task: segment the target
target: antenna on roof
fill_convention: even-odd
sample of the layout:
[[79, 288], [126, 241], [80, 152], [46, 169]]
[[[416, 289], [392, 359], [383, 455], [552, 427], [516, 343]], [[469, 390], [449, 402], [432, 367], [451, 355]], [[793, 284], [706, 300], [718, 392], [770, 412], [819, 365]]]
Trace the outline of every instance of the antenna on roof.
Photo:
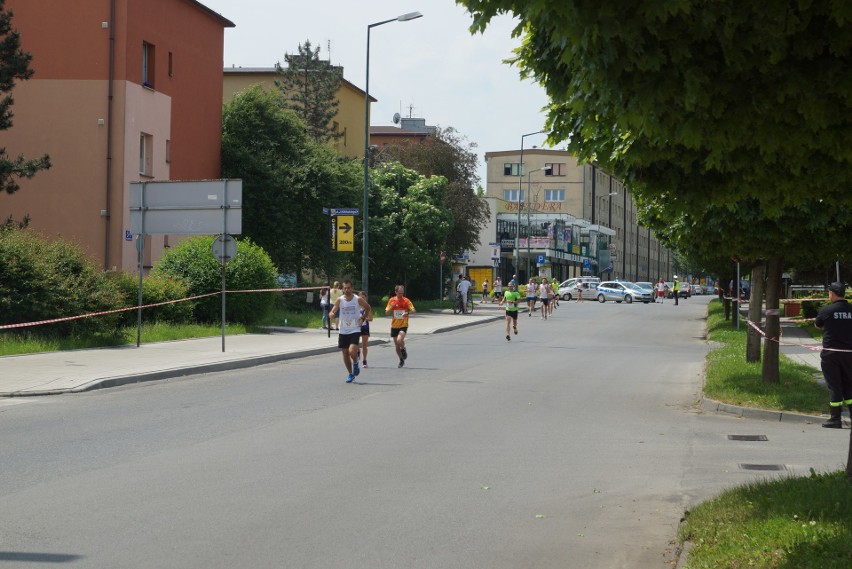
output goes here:
[[393, 116], [393, 123], [395, 124], [399, 124], [401, 120], [401, 116], [399, 113], [395, 113]]

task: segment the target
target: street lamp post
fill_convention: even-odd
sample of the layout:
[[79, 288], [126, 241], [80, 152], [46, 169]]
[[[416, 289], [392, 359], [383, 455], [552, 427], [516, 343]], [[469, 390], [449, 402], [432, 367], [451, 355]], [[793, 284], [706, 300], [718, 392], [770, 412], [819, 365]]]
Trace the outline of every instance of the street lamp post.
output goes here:
[[[531, 133], [523, 134], [521, 138], [520, 160], [518, 172], [519, 182], [517, 203], [518, 207], [517, 229], [516, 234], [515, 244], [516, 272], [520, 263], [520, 256], [519, 245], [521, 218], [521, 204], [523, 168], [524, 164], [523, 160], [524, 148], [524, 138], [538, 134], [545, 134], [551, 132], [548, 130], [541, 130]], [[527, 280], [529, 277], [529, 260], [528, 258], [527, 271]], [[529, 243], [529, 228], [527, 237]]]
[[552, 170], [551, 166], [547, 166], [545, 167], [532, 170], [527, 173], [528, 184], [527, 193], [527, 260], [527, 279], [530, 279], [530, 270], [531, 258], [530, 243], [531, 239], [530, 230], [531, 227], [530, 222], [530, 205], [531, 183], [530, 177], [533, 172], [542, 171], [548, 172]]
[[362, 263], [362, 289], [369, 294], [369, 270], [368, 265], [369, 243], [369, 144], [370, 108], [369, 82], [370, 70], [370, 34], [373, 27], [396, 21], [404, 22], [422, 17], [421, 12], [411, 12], [397, 17], [368, 25], [367, 30], [366, 65], [365, 94], [365, 120], [364, 143], [364, 167], [363, 216]]

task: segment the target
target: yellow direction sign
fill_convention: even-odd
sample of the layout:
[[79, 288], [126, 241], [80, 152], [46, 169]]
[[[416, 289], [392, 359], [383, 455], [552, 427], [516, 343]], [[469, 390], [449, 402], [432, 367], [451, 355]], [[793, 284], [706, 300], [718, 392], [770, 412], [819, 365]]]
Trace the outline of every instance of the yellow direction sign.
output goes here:
[[337, 215], [332, 217], [333, 233], [334, 237], [333, 246], [334, 250], [341, 252], [354, 252], [354, 236], [355, 232], [354, 225], [354, 216], [350, 215]]

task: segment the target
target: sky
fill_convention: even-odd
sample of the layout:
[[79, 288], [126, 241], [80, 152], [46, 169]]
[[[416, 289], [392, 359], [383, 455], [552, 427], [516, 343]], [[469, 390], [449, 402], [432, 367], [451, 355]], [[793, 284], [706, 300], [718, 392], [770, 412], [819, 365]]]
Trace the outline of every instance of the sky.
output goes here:
[[[271, 67], [307, 40], [321, 47], [320, 57], [344, 68], [344, 78], [361, 89], [365, 88], [367, 25], [412, 12], [421, 12], [424, 17], [406, 22], [393, 22], [372, 28], [370, 35], [370, 94], [379, 101], [371, 105], [371, 125], [393, 125], [393, 114], [424, 118], [428, 126], [452, 127], [478, 147], [474, 150], [480, 161], [479, 174], [482, 186], [486, 185], [484, 152], [520, 149], [522, 135], [544, 129], [546, 98], [543, 88], [528, 80], [521, 81], [518, 69], [503, 62], [521, 42], [510, 35], [516, 23], [506, 15], [495, 19], [483, 34], [470, 35], [469, 28], [472, 19], [465, 9], [448, 0], [198, 0], [203, 4], [233, 22], [237, 27], [225, 29], [224, 67]], [[545, 135], [535, 135], [524, 138], [524, 148], [544, 147]]]

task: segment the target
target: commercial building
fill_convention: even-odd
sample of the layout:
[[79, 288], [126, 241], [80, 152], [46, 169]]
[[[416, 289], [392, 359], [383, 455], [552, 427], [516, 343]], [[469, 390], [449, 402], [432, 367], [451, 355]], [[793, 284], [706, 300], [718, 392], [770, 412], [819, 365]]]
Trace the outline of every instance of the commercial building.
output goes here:
[[485, 228], [480, 239], [483, 246], [469, 255], [467, 272], [479, 276], [491, 273], [491, 277], [500, 276], [504, 283], [517, 274], [523, 282], [533, 276], [562, 280], [576, 276], [593, 275], [606, 279], [652, 281], [670, 273], [671, 256], [650, 231], [638, 224], [635, 205], [628, 189], [616, 178], [592, 164], [581, 164], [567, 151], [534, 148], [523, 151], [486, 152], [485, 157], [487, 165], [486, 198], [492, 213], [492, 223]]
[[[52, 0], [6, 0], [6, 8], [13, 13], [12, 25], [20, 34], [22, 50], [32, 55], [33, 78], [16, 84], [13, 127], [0, 133], [0, 144], [13, 156], [37, 157], [48, 153], [54, 166], [23, 182], [18, 193], [0, 197], [0, 216], [20, 219], [29, 214], [32, 230], [76, 242], [105, 269], [137, 270], [137, 251], [130, 230], [129, 185], [132, 181], [214, 179], [220, 177], [222, 86], [224, 29], [235, 24], [195, 0], [75, 0], [69, 3]], [[170, 236], [147, 236], [144, 265], [149, 266], [170, 244]]]

